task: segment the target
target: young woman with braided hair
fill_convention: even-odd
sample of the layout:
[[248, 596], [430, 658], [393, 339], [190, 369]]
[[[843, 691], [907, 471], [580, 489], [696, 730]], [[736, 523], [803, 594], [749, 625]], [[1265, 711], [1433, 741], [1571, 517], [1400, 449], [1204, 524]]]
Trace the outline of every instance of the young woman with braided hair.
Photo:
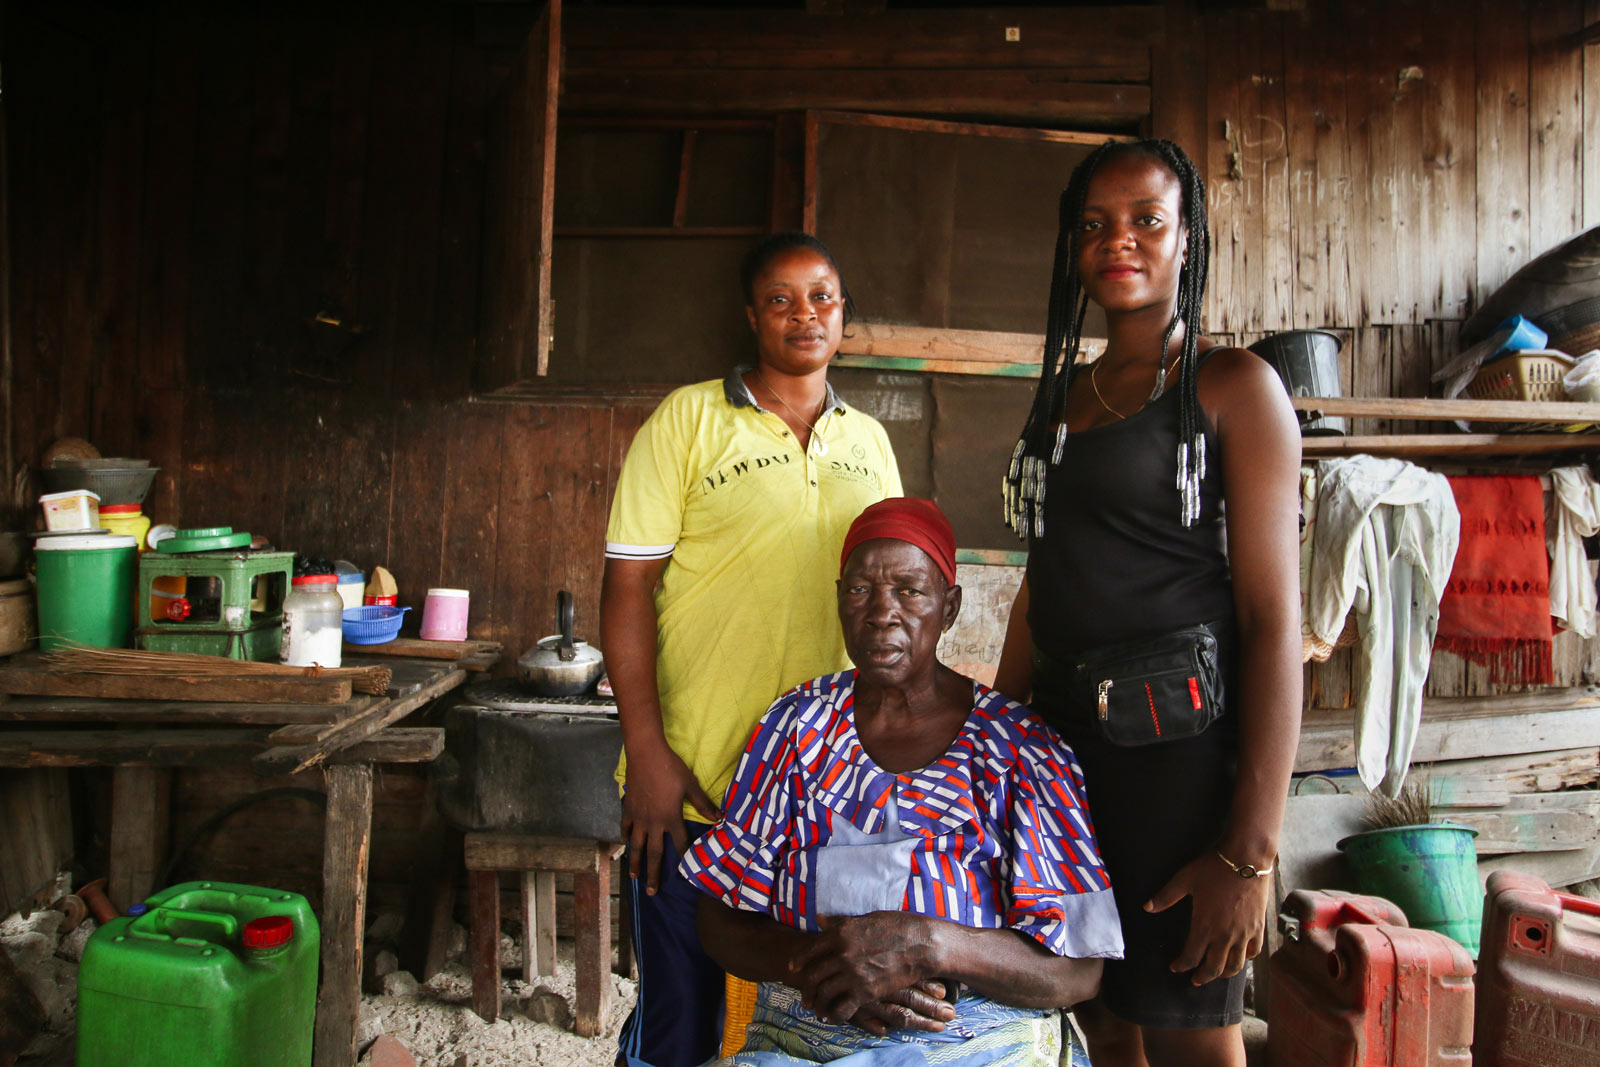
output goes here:
[[[1096, 1067], [1242, 1067], [1243, 966], [1260, 951], [1300, 713], [1297, 492], [1301, 437], [1284, 389], [1272, 368], [1250, 352], [1213, 343], [1199, 333], [1208, 262], [1205, 189], [1193, 165], [1175, 144], [1153, 140], [1102, 145], [1076, 169], [1062, 198], [1041, 382], [1005, 481], [1005, 519], [1029, 544], [1028, 571], [1012, 611], [995, 688], [1031, 705], [1062, 734], [1080, 758], [1096, 830], [1122, 918], [1127, 958], [1106, 963], [1100, 997], [1077, 1009]], [[1108, 685], [1085, 691], [1078, 663], [1202, 624], [1215, 636], [1220, 716], [1189, 737], [1180, 729], [1132, 745], [1104, 725]], [[1104, 310], [1108, 345], [1095, 364], [1075, 363], [1088, 300]]]

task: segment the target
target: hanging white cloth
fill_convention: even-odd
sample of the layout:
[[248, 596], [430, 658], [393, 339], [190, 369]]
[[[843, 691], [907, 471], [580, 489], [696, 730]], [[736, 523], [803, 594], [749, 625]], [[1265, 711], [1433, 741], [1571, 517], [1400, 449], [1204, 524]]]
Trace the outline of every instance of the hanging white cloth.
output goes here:
[[1582, 540], [1600, 530], [1600, 489], [1586, 465], [1553, 469], [1550, 473], [1553, 490], [1546, 503], [1546, 536], [1550, 559], [1549, 592], [1552, 616], [1565, 627], [1586, 639], [1595, 636], [1597, 619], [1597, 594]]
[[1356, 738], [1358, 775], [1369, 790], [1396, 797], [1404, 781], [1421, 716], [1422, 699], [1439, 618], [1438, 607], [1452, 568], [1459, 539], [1459, 515], [1447, 478], [1401, 460], [1361, 455], [1320, 463], [1309, 589], [1305, 595], [1310, 635], [1330, 647], [1337, 639], [1351, 610], [1355, 612], [1360, 641], [1356, 649]]

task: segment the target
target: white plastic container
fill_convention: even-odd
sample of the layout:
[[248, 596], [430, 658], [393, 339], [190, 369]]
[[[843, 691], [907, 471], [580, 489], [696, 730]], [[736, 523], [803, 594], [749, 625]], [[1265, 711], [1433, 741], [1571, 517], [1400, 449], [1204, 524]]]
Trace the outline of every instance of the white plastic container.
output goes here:
[[353, 564], [339, 559], [335, 564], [337, 580], [337, 590], [345, 609], [362, 606], [366, 583], [364, 574]]
[[40, 495], [39, 501], [44, 513], [46, 529], [52, 531], [89, 530], [99, 527], [99, 495], [84, 488]]
[[303, 667], [318, 665], [324, 668], [336, 668], [341, 665], [343, 604], [337, 591], [336, 574], [295, 576], [283, 604], [283, 625], [280, 661], [286, 664]]

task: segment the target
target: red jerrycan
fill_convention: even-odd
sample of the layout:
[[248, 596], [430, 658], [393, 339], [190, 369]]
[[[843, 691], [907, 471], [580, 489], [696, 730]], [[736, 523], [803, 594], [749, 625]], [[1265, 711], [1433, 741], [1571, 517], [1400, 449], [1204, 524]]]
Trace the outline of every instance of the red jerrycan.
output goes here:
[[1267, 1048], [1270, 1067], [1431, 1067], [1437, 1065], [1469, 1066], [1473, 1024], [1473, 963], [1465, 948], [1444, 934], [1409, 927], [1402, 911], [1387, 899], [1327, 891], [1295, 890], [1284, 901], [1279, 918], [1285, 944], [1270, 959], [1271, 1003]]
[[1480, 974], [1477, 990], [1477, 1029], [1474, 1041], [1475, 1067], [1587, 1067], [1600, 1063], [1600, 901], [1557, 892], [1533, 876], [1508, 870], [1491, 873], [1487, 883]]

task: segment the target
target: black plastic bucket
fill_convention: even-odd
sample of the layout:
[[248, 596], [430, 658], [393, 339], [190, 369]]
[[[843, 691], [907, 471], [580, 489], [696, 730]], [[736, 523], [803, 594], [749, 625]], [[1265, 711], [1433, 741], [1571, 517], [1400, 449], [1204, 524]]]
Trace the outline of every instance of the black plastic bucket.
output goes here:
[[[1341, 343], [1337, 335], [1321, 330], [1292, 330], [1268, 336], [1247, 347], [1274, 367], [1291, 397], [1342, 397], [1338, 359]], [[1298, 411], [1302, 435], [1341, 435], [1347, 433], [1347, 421], [1343, 417], [1325, 416], [1318, 412]]]

